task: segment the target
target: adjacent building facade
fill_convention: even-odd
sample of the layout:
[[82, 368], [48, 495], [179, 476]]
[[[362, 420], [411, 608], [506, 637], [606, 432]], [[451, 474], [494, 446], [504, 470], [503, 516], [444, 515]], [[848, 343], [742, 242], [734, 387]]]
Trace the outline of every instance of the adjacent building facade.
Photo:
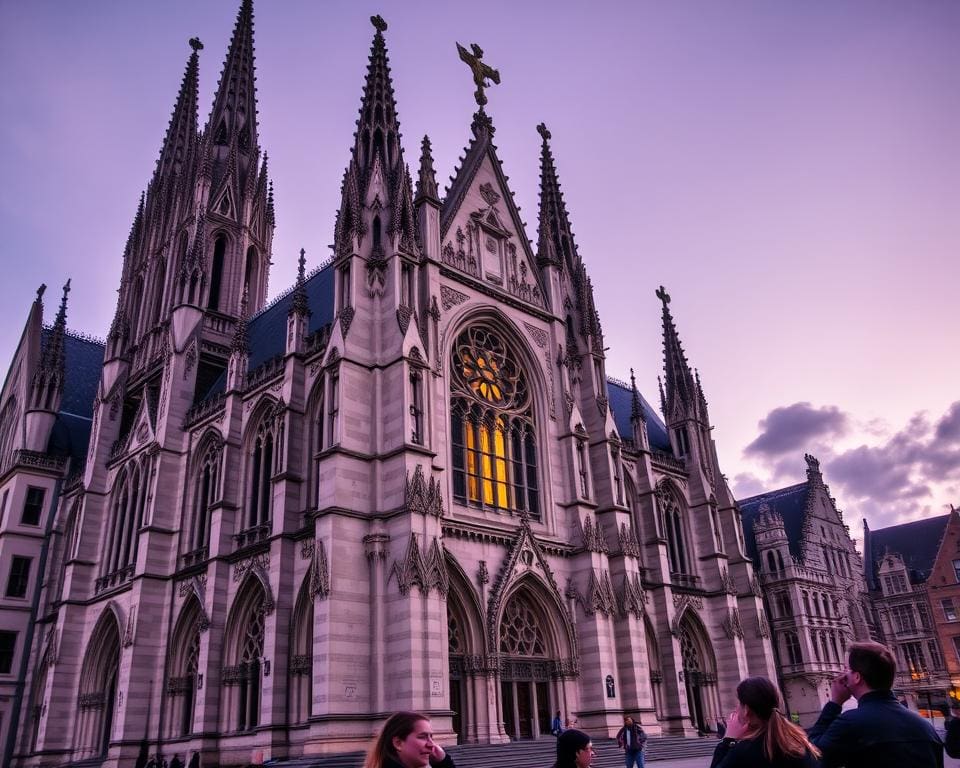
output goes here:
[[[387, 55], [384, 21], [376, 16], [357, 129], [344, 177], [331, 261], [307, 274], [303, 252], [295, 287], [265, 306], [274, 224], [273, 198], [258, 137], [251, 2], [242, 1], [210, 117], [201, 132], [197, 116], [198, 43], [190, 56], [156, 169], [140, 203], [124, 253], [116, 313], [98, 362], [63, 357], [66, 305], [45, 332], [39, 296], [0, 400], [4, 510], [0, 560], [17, 592], [0, 609], [16, 615], [9, 679], [24, 686], [10, 751], [17, 765], [53, 765], [88, 759], [119, 766], [146, 752], [223, 764], [361, 748], [392, 710], [427, 711], [442, 739], [496, 743], [545, 734], [557, 708], [597, 737], [612, 735], [629, 712], [652, 734], [705, 731], [734, 706], [735, 683], [748, 674], [776, 674], [769, 625], [735, 502], [718, 465], [706, 399], [681, 347], [666, 290], [659, 289], [665, 362], [660, 418], [633, 385], [609, 378], [595, 294], [571, 230], [546, 127], [541, 125], [539, 234], [531, 247], [492, 142], [495, 130], [480, 86], [464, 159], [441, 198], [427, 137], [421, 143], [416, 187], [406, 169]], [[830, 616], [804, 618], [806, 659], [813, 658], [816, 635], [859, 631], [839, 613], [827, 566], [811, 553], [795, 564], [787, 544], [776, 562], [799, 606], [803, 589], [816, 587]], [[72, 376], [93, 381], [82, 449], [57, 453], [57, 419]], [[812, 515], [833, 529], [843, 526], [819, 506]], [[844, 541], [828, 538], [834, 548], [855, 563]]]
[[818, 459], [805, 455], [807, 481], [739, 501], [749, 553], [763, 588], [765, 608], [771, 621], [781, 683], [788, 709], [805, 726], [812, 725], [830, 694], [830, 681], [845, 670], [845, 647], [851, 642], [871, 639], [870, 607], [863, 575], [863, 564], [841, 514], [823, 479]]
[[[949, 700], [951, 682], [938, 629], [942, 625], [946, 634], [951, 635], [952, 597], [957, 574], [952, 571], [954, 559], [958, 560], [956, 524], [950, 525], [955, 513], [943, 515], [871, 531], [864, 520], [866, 574], [881, 640], [896, 652], [898, 671], [894, 691], [905, 705], [930, 717], [942, 714]], [[937, 581], [930, 580], [937, 565]]]
[[930, 611], [946, 675], [948, 702], [951, 706], [956, 706], [960, 697], [960, 609], [960, 533], [960, 510], [952, 506], [941, 543], [927, 582], [927, 591], [930, 603]]

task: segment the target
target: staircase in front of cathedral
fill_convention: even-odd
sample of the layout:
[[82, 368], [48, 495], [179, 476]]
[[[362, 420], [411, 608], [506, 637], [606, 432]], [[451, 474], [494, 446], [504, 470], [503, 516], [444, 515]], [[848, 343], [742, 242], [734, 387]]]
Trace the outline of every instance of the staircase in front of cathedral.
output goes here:
[[[548, 768], [555, 760], [555, 738], [549, 737], [536, 740], [514, 742], [507, 744], [469, 744], [451, 747], [449, 751], [458, 768], [528, 768], [533, 765]], [[688, 759], [702, 757], [706, 766], [717, 744], [716, 738], [699, 738], [663, 737], [649, 739], [645, 755], [645, 762]], [[271, 763], [279, 768], [361, 768], [365, 757], [360, 751], [330, 756], [305, 757]], [[596, 754], [591, 768], [619, 768], [624, 762], [623, 752], [618, 748], [614, 740], [606, 739], [594, 743]]]

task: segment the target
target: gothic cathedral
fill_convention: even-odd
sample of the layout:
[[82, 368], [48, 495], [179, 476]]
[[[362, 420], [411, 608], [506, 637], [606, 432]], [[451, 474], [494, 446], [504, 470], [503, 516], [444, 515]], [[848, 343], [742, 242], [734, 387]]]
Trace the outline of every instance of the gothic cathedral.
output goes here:
[[52, 325], [43, 325], [43, 292], [38, 292], [0, 398], [0, 567], [6, 576], [0, 683], [21, 671], [22, 695], [0, 703], [15, 765], [55, 765], [95, 758], [108, 766], [131, 765], [140, 753], [201, 754], [203, 764], [245, 764], [252, 760], [363, 749], [388, 713], [404, 708], [427, 712], [441, 740], [496, 743], [545, 735], [556, 709], [598, 738], [611, 736], [629, 713], [652, 735], [706, 732], [735, 705], [735, 683], [750, 673], [776, 677], [768, 621], [745, 545], [739, 511], [718, 465], [704, 391], [685, 358], [665, 290], [660, 288], [665, 367], [659, 413], [630, 385], [607, 375], [599, 307], [561, 193], [548, 129], [541, 124], [539, 233], [534, 248], [525, 231], [496, 153], [484, 85], [499, 78], [476, 47], [459, 51], [474, 73], [477, 103], [463, 162], [441, 198], [426, 136], [413, 179], [403, 156], [383, 20], [374, 16], [374, 33], [329, 261], [308, 273], [302, 253], [295, 287], [266, 303], [275, 207], [258, 131], [252, 2], [242, 1], [210, 116], [201, 132], [198, 123], [199, 40], [193, 46], [155, 171], [140, 202], [123, 256], [116, 313], [104, 344], [66, 330], [67, 291]]

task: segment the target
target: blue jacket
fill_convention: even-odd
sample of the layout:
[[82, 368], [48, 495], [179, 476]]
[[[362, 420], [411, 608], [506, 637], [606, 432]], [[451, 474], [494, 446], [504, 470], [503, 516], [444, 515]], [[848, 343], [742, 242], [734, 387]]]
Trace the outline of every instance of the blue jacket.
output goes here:
[[809, 731], [810, 740], [822, 751], [822, 768], [844, 767], [849, 768], [943, 768], [943, 745], [933, 726], [924, 718], [902, 706], [890, 691], [871, 691], [860, 698], [856, 709], [841, 713], [841, 707], [831, 701], [825, 705], [818, 720]]

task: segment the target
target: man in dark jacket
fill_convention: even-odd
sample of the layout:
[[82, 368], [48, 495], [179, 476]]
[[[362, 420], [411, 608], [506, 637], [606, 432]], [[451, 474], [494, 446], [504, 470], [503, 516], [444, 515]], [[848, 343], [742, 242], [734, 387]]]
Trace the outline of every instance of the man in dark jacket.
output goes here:
[[[818, 720], [809, 731], [810, 740], [822, 751], [822, 768], [844, 767], [849, 768], [943, 768], [943, 745], [931, 723], [900, 704], [891, 692], [896, 672], [896, 663], [892, 653], [886, 646], [873, 642], [853, 643], [848, 652], [848, 671], [833, 681], [831, 687], [831, 701], [825, 704]], [[858, 707], [841, 714], [841, 706], [852, 696], [857, 699]]]
[[634, 722], [630, 716], [625, 716], [624, 725], [618, 732], [616, 736], [619, 747], [625, 751], [625, 768], [631, 768], [635, 765], [639, 768], [644, 768], [644, 760], [643, 751], [647, 737], [640, 725]]

